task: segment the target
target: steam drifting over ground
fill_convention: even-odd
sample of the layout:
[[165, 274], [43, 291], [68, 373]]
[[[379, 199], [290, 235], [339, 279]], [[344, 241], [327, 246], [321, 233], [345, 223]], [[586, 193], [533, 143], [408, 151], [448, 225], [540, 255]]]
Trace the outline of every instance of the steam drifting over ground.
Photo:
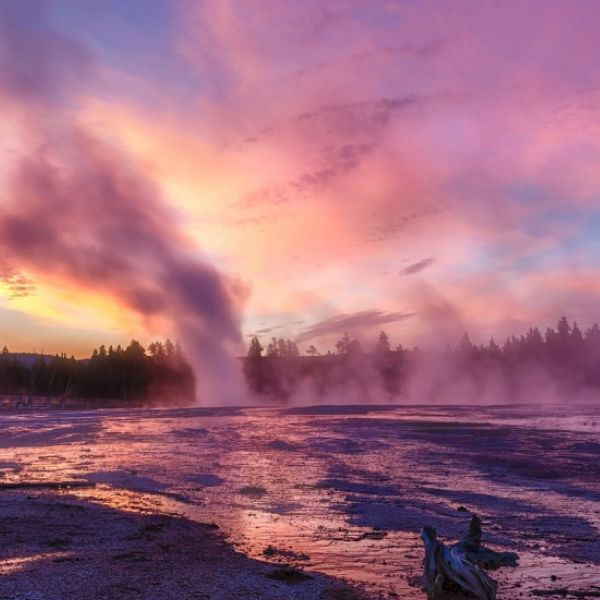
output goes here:
[[[327, 403], [332, 404], [362, 403], [385, 404], [455, 404], [492, 405], [524, 403], [547, 404], [570, 400], [584, 403], [597, 401], [600, 391], [600, 381], [597, 368], [600, 360], [600, 327], [596, 324], [583, 330], [562, 316], [555, 328], [549, 326], [543, 335], [537, 327], [530, 328], [525, 334], [510, 336], [500, 345], [492, 338], [485, 344], [473, 344], [465, 332], [457, 345], [425, 349], [409, 349], [393, 345], [383, 330], [373, 347], [364, 352], [361, 342], [346, 333], [335, 343], [335, 351], [320, 355], [314, 346], [309, 347], [309, 356], [299, 356], [298, 347], [290, 340], [273, 338], [266, 348], [266, 356], [259, 355], [261, 347], [257, 337], [251, 341], [244, 369], [249, 386], [258, 399], [305, 404]], [[358, 318], [346, 318], [344, 322], [358, 322]]]

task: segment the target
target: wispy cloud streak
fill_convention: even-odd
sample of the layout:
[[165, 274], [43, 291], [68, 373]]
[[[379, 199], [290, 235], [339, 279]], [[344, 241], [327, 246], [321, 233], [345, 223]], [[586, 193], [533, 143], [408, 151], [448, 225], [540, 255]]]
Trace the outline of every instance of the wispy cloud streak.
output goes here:
[[412, 275], [420, 272], [426, 269], [430, 266], [435, 262], [433, 258], [426, 258], [413, 263], [406, 267], [400, 270], [400, 274], [405, 275]]
[[344, 332], [348, 332], [354, 334], [372, 330], [373, 328], [406, 320], [414, 316], [410, 313], [394, 312], [390, 313], [374, 310], [358, 311], [352, 314], [343, 314], [335, 316], [314, 324], [306, 328], [296, 339], [297, 343], [305, 343], [317, 338], [340, 334]]

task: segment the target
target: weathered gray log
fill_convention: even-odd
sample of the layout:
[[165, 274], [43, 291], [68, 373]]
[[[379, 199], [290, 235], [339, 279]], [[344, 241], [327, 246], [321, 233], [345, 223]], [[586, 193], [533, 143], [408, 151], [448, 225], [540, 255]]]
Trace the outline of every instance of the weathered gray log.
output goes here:
[[497, 568], [508, 565], [514, 566], [518, 559], [518, 555], [514, 553], [499, 553], [481, 546], [481, 522], [477, 516], [473, 516], [466, 536], [460, 542], [448, 547], [437, 539], [436, 529], [426, 526], [421, 533], [425, 548], [423, 583], [429, 600], [435, 600], [443, 597], [448, 582], [452, 582], [455, 586], [481, 600], [496, 600], [496, 582], [484, 572], [482, 568]]

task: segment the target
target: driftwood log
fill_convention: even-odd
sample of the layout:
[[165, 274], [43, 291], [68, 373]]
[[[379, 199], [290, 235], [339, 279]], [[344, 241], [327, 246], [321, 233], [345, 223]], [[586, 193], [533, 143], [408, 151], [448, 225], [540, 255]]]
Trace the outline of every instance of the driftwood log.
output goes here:
[[423, 582], [429, 600], [435, 600], [443, 598], [449, 590], [467, 593], [481, 600], [496, 600], [496, 582], [483, 570], [517, 565], [518, 555], [512, 552], [496, 552], [481, 545], [481, 520], [473, 514], [467, 535], [458, 543], [448, 546], [438, 540], [436, 530], [430, 527], [425, 527], [421, 534], [425, 547], [425, 554]]

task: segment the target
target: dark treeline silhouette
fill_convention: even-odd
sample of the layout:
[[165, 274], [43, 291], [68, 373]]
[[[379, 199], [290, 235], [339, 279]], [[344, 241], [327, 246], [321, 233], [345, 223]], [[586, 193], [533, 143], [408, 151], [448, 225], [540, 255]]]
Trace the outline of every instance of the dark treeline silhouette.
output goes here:
[[267, 345], [266, 354], [257, 336], [251, 339], [243, 370], [252, 393], [278, 401], [284, 401], [297, 394], [314, 394], [324, 396], [340, 392], [342, 401], [365, 401], [376, 399], [383, 401], [404, 400], [423, 402], [447, 401], [450, 393], [465, 396], [451, 400], [468, 402], [482, 400], [502, 402], [537, 401], [547, 399], [551, 390], [554, 399], [573, 393], [600, 391], [600, 327], [596, 324], [582, 331], [575, 322], [571, 325], [563, 316], [554, 328], [547, 328], [544, 333], [534, 326], [524, 335], [508, 337], [500, 346], [493, 338], [486, 344], [473, 344], [466, 332], [454, 348], [448, 346], [444, 352], [428, 352], [415, 348], [408, 350], [399, 345], [393, 348], [385, 332], [381, 332], [373, 348], [365, 352], [358, 341], [345, 333], [335, 345], [335, 350], [322, 354], [313, 346], [309, 346], [305, 356], [300, 356], [296, 345], [290, 340], [274, 339]]
[[195, 377], [180, 348], [169, 340], [164, 343], [154, 341], [146, 351], [139, 342], [133, 340], [126, 348], [101, 346], [93, 351], [92, 356], [85, 360], [77, 360], [64, 354], [53, 356], [11, 354], [5, 346], [0, 355], [0, 395], [55, 396], [133, 401], [153, 401], [180, 403], [189, 403], [194, 399]]
[[[251, 337], [247, 354], [241, 361], [249, 391], [261, 401], [285, 402], [297, 397], [301, 400], [350, 403], [404, 401], [417, 403], [452, 402], [498, 403], [568, 399], [600, 394], [600, 327], [596, 324], [583, 331], [563, 317], [554, 328], [547, 328], [543, 334], [538, 328], [531, 328], [523, 335], [509, 337], [500, 345], [493, 338], [486, 344], [473, 344], [466, 332], [455, 347], [436, 352], [393, 346], [383, 330], [373, 346], [366, 351], [357, 340], [344, 333], [333, 349], [322, 354], [311, 344], [302, 356], [294, 341], [272, 338], [264, 349], [258, 337]], [[134, 339], [126, 348], [99, 346], [89, 359], [77, 360], [64, 354], [57, 356], [13, 354], [5, 347], [0, 354], [0, 396], [82, 398], [95, 399], [100, 406], [114, 402], [143, 404], [152, 403], [191, 404], [195, 397], [195, 375], [180, 348], [169, 341], [151, 343], [146, 350]]]
[[359, 398], [368, 394], [374, 383], [373, 379], [375, 375], [390, 396], [398, 396], [401, 391], [401, 386], [409, 359], [408, 353], [401, 348], [391, 349], [386, 333], [382, 332], [373, 353], [364, 353], [359, 341], [350, 337], [346, 332], [335, 345], [335, 352], [329, 351], [322, 356], [313, 344], [307, 348], [305, 356], [301, 356], [294, 341], [274, 338], [269, 342], [265, 356], [258, 337], [251, 338], [247, 355], [244, 361], [244, 372], [249, 389], [254, 393], [277, 401], [286, 400], [299, 391], [312, 395], [324, 396], [342, 386], [347, 390], [351, 389]]

